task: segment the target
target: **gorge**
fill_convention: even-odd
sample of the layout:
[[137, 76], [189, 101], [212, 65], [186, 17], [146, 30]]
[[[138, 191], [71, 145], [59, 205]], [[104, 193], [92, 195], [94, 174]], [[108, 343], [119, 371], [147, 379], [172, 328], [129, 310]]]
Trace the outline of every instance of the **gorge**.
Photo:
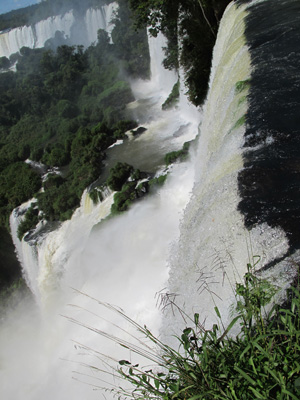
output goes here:
[[[152, 76], [149, 81], [134, 80], [130, 83], [136, 100], [128, 105], [148, 130], [131, 144], [140, 151], [151, 149], [153, 157], [181, 147], [184, 142], [195, 139], [187, 161], [172, 165], [166, 184], [133, 206], [124, 214], [107, 219], [113, 196], [111, 192], [99, 205], [93, 205], [86, 191], [72, 218], [43, 238], [34, 238], [34, 242], [14, 238], [27, 282], [34, 296], [28, 296], [6, 316], [0, 329], [0, 378], [3, 397], [13, 399], [95, 399], [102, 395], [111, 398], [101, 387], [110, 387], [105, 376], [91, 370], [88, 365], [94, 365], [105, 371], [107, 358], [100, 362], [96, 350], [118, 360], [127, 357], [125, 349], [105, 341], [94, 332], [69, 322], [70, 317], [83, 325], [104, 331], [111, 335], [124, 335], [122, 330], [131, 330], [127, 322], [106, 312], [93, 298], [121, 307], [131, 318], [148, 327], [176, 346], [171, 337], [185, 328], [185, 322], [168, 307], [163, 315], [158, 309], [155, 294], [165, 291], [174, 296], [179, 307], [191, 317], [197, 311], [208, 326], [215, 322], [214, 307], [218, 307], [225, 319], [234, 300], [233, 285], [245, 274], [247, 263], [258, 257], [260, 273], [281, 289], [279, 299], [295, 275], [292, 266], [299, 262], [298, 215], [299, 211], [298, 146], [298, 121], [299, 95], [297, 42], [300, 31], [298, 19], [300, 8], [296, 1], [259, 0], [250, 2], [238, 1], [229, 5], [221, 21], [214, 51], [208, 94], [203, 109], [190, 106], [182, 90], [177, 108], [162, 112], [161, 107], [178, 77], [175, 73], [161, 68], [163, 56], [161, 49], [165, 44], [163, 37], [149, 38]], [[11, 224], [14, 233], [16, 221], [12, 215]]]

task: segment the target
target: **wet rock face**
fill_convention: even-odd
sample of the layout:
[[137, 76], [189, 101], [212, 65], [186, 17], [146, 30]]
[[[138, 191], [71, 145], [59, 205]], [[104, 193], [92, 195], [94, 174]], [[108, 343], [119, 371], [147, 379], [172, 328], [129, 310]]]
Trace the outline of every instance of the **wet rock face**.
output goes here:
[[136, 129], [131, 131], [134, 137], [136, 137], [142, 134], [146, 131], [147, 131], [147, 129], [141, 126]]
[[13, 283], [13, 281], [21, 276], [21, 268], [16, 256], [14, 246], [12, 242], [11, 238], [8, 232], [4, 229], [0, 229], [0, 291], [6, 287]]
[[299, 1], [291, 0], [285, 2], [274, 0], [271, 5], [267, 2], [251, 5], [246, 20], [246, 36], [250, 51], [252, 65], [251, 82], [248, 99], [249, 107], [246, 119], [247, 128], [245, 135], [244, 169], [239, 173], [238, 181], [241, 200], [239, 204], [239, 210], [244, 214], [246, 227], [251, 227], [257, 223], [266, 222], [269, 226], [283, 228], [289, 241], [291, 248], [300, 248], [300, 111], [300, 53], [299, 49], [300, 27], [297, 17], [300, 11]]

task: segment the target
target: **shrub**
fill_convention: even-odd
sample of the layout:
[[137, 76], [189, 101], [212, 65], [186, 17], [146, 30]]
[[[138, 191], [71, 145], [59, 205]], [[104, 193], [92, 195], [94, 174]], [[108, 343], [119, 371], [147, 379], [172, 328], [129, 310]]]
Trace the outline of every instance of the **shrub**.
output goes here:
[[134, 169], [132, 166], [126, 163], [118, 162], [110, 171], [110, 172], [109, 176], [107, 180], [107, 184], [109, 188], [115, 191], [120, 191], [125, 183], [127, 181]]
[[0, 69], [3, 69], [4, 70], [9, 68], [10, 66], [10, 62], [8, 58], [4, 56], [0, 57]]
[[180, 160], [182, 161], [186, 159], [187, 158], [190, 144], [189, 142], [185, 142], [182, 149], [178, 151], [174, 151], [166, 154], [165, 157], [165, 161], [166, 165], [169, 165], [173, 163], [178, 160]]
[[235, 86], [235, 90], [236, 94], [240, 93], [246, 89], [250, 87], [250, 79], [247, 79], [243, 81], [238, 81]]
[[24, 234], [35, 227], [39, 221], [38, 214], [38, 209], [35, 204], [32, 204], [26, 212], [24, 220], [19, 224], [17, 231], [17, 235], [20, 241], [21, 240], [23, 239]]
[[179, 99], [179, 94], [180, 83], [178, 79], [177, 83], [175, 83], [170, 94], [166, 100], [162, 105], [162, 109], [165, 110], [169, 109], [175, 106], [177, 103]]
[[[276, 289], [266, 281], [259, 279], [254, 272], [253, 268], [249, 263], [247, 272], [244, 278], [244, 282], [236, 285], [236, 294], [237, 298], [236, 315], [226, 329], [222, 333], [218, 326], [214, 325], [212, 329], [206, 331], [199, 323], [199, 314], [194, 315], [193, 327], [187, 327], [178, 339], [183, 351], [180, 353], [167, 346], [154, 337], [146, 327], [139, 327], [140, 331], [161, 350], [159, 365], [164, 368], [158, 372], [151, 369], [145, 371], [125, 360], [119, 362], [119, 372], [124, 379], [132, 383], [134, 387], [131, 398], [156, 399], [203, 399], [207, 400], [224, 399], [241, 400], [264, 399], [298, 399], [300, 394], [300, 372], [298, 355], [300, 343], [300, 294], [298, 288], [292, 288], [293, 297], [288, 308], [273, 307], [265, 319], [263, 316], [263, 307], [270, 301]], [[229, 335], [230, 329], [239, 322], [241, 327], [240, 334], [235, 337]], [[221, 318], [219, 311], [215, 306], [216, 315]]]
[[137, 199], [137, 193], [135, 189], [136, 185], [136, 182], [128, 182], [127, 184], [123, 186], [121, 191], [116, 193], [114, 196], [114, 202], [111, 207], [111, 212], [112, 214], [116, 214], [127, 210], [132, 202]]
[[158, 177], [152, 178], [149, 182], [150, 187], [155, 185], [159, 185], [160, 186], [164, 184], [167, 178], [167, 174], [163, 174]]

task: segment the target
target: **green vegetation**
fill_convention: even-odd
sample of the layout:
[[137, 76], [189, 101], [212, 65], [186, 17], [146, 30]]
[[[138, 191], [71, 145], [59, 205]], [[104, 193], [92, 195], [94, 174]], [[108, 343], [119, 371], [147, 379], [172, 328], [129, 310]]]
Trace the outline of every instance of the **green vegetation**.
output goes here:
[[119, 162], [110, 170], [109, 176], [106, 182], [107, 186], [112, 190], [117, 192], [114, 196], [114, 202], [111, 208], [111, 214], [117, 214], [127, 210], [132, 203], [136, 200], [144, 196], [148, 191], [148, 184], [149, 174], [133, 168], [130, 164]]
[[149, 79], [150, 77], [150, 57], [148, 43], [146, 36], [146, 31], [143, 29], [136, 29], [134, 17], [131, 11], [127, 5], [129, 0], [118, 0], [119, 6], [117, 18], [113, 19], [115, 27], [112, 33], [112, 39], [115, 45], [115, 51], [118, 58], [122, 63], [122, 69], [132, 77], [138, 78]]
[[98, 203], [103, 201], [104, 200], [103, 191], [105, 187], [105, 185], [100, 185], [102, 186], [96, 186], [92, 188], [88, 191], [89, 196], [93, 202], [94, 204], [98, 204]]
[[35, 227], [39, 221], [38, 212], [38, 208], [34, 205], [36, 204], [32, 204], [26, 212], [24, 220], [19, 224], [18, 228], [17, 233], [19, 240], [21, 240], [26, 232], [27, 232], [31, 229], [35, 228]]
[[4, 228], [0, 226], [0, 297], [2, 292], [7, 286], [12, 284], [15, 280], [19, 279], [21, 273], [21, 269], [15, 253], [14, 243], [13, 245], [12, 239], [8, 231]]
[[111, 212], [113, 215], [128, 210], [129, 206], [135, 201], [141, 198], [147, 194], [150, 190], [156, 186], [161, 186], [165, 181], [167, 177], [167, 174], [162, 175], [158, 176], [160, 177], [150, 178], [150, 175], [137, 169], [133, 169], [133, 167], [127, 166], [132, 168], [130, 174], [128, 175], [124, 175], [124, 179], [122, 181], [122, 185], [119, 185], [119, 190], [114, 196], [114, 202], [111, 208]]
[[[195, 314], [193, 320], [184, 315], [192, 325], [184, 329], [178, 340], [180, 347], [178, 351], [165, 344], [152, 334], [146, 326], [142, 327], [128, 317], [119, 309], [102, 304], [123, 317], [137, 329], [137, 339], [141, 344], [141, 336], [145, 337], [144, 342], [151, 343], [155, 348], [135, 346], [116, 338], [110, 338], [135, 353], [143, 355], [154, 367], [143, 368], [127, 360], [120, 360], [117, 371], [123, 379], [132, 384], [132, 389], [123, 389], [123, 385], [111, 391], [120, 398], [169, 400], [173, 399], [206, 400], [251, 400], [255, 399], [286, 400], [298, 400], [300, 395], [300, 372], [299, 357], [300, 335], [300, 305], [299, 276], [297, 276], [293, 285], [288, 291], [286, 304], [270, 306], [270, 302], [276, 290], [269, 282], [258, 277], [254, 270], [257, 258], [253, 256], [253, 265], [248, 264], [248, 270], [242, 283], [237, 283], [235, 291], [236, 299], [235, 314], [228, 326], [224, 329], [219, 309], [215, 307], [216, 316], [220, 323], [207, 330], [201, 325], [199, 314]], [[232, 328], [240, 324], [238, 335], [232, 335]], [[174, 310], [177, 304], [167, 299]], [[269, 304], [269, 312], [264, 308]], [[178, 310], [183, 316], [183, 310]]]
[[[9, 60], [5, 57], [0, 59], [0, 69], [4, 70], [17, 60], [16, 72], [9, 71], [0, 73], [0, 86], [1, 90], [0, 111], [0, 228], [8, 230], [8, 218], [13, 208], [33, 197], [37, 199], [36, 208], [28, 211], [18, 233], [19, 238], [38, 221], [38, 214], [49, 221], [62, 221], [71, 217], [74, 210], [79, 204], [84, 189], [97, 179], [101, 173], [106, 149], [118, 139], [124, 138], [126, 131], [137, 127], [136, 122], [128, 119], [125, 109], [127, 104], [134, 100], [129, 84], [124, 78], [124, 71], [131, 77], [140, 77], [144, 78], [149, 76], [149, 53], [146, 30], [135, 31], [126, 0], [122, 1], [115, 17], [114, 44], [110, 43], [109, 37], [105, 31], [98, 30], [98, 42], [85, 50], [80, 46], [71, 46], [63, 45], [54, 50], [50, 48], [33, 50], [25, 47], [20, 50], [20, 54], [12, 55]], [[91, 6], [100, 6], [102, 2], [91, 0], [85, 2], [72, 0], [63, 2], [45, 1], [38, 5], [1, 16], [1, 20], [13, 27], [11, 16], [19, 16], [17, 25], [24, 24], [21, 16], [32, 14], [33, 18], [43, 19], [52, 14], [51, 7], [58, 3], [67, 11], [76, 3], [81, 11]], [[60, 167], [62, 172], [60, 176], [50, 175], [42, 184], [41, 173], [23, 162], [28, 158], [45, 164], [49, 167]], [[8, 275], [3, 273], [3, 282], [9, 282]], [[0, 267], [0, 281], [5, 267]], [[41, 7], [35, 16], [30, 12]]]
[[0, 222], [3, 228], [5, 226], [7, 219], [7, 213], [17, 206], [31, 198], [40, 187], [40, 179], [36, 173], [25, 163], [18, 161], [9, 165], [0, 172]]
[[166, 100], [162, 105], [162, 109], [165, 110], [173, 108], [177, 103], [179, 99], [179, 94], [180, 83], [178, 79], [177, 83], [175, 83], [170, 94]]
[[21, 297], [24, 301], [24, 296], [28, 295], [29, 290], [23, 278], [16, 278], [13, 282], [5, 286], [0, 292], [0, 316], [3, 317], [8, 310], [10, 310], [20, 302]]
[[237, 82], [235, 86], [235, 90], [236, 94], [238, 94], [245, 90], [246, 88], [247, 90], [250, 86], [250, 79], [245, 79], [247, 80], [239, 81]]
[[125, 183], [127, 181], [134, 169], [132, 166], [126, 163], [119, 162], [110, 170], [110, 174], [107, 180], [107, 183], [111, 190], [116, 191], [120, 191]]
[[190, 144], [190, 142], [185, 142], [182, 149], [177, 151], [173, 151], [165, 155], [165, 162], [167, 166], [173, 163], [178, 160], [183, 161], [187, 158], [189, 150]]
[[[131, 40], [122, 54], [122, 44], [118, 40], [125, 25], [130, 31], [127, 4], [123, 2], [120, 8], [120, 15], [116, 15], [115, 44], [110, 44], [107, 33], [100, 29], [98, 33], [98, 43], [85, 51], [79, 46], [59, 46], [56, 51], [42, 49], [34, 50], [26, 48], [21, 49], [16, 73], [10, 72], [0, 74], [0, 85], [2, 92], [0, 103], [0, 143], [1, 223], [5, 224], [12, 209], [37, 193], [42, 185], [39, 175], [22, 162], [27, 158], [42, 162], [49, 166], [64, 167], [64, 173], [62, 177], [49, 180], [43, 184], [44, 192], [37, 194], [38, 208], [48, 220], [64, 220], [70, 217], [74, 208], [78, 207], [82, 191], [95, 180], [101, 172], [106, 149], [118, 139], [123, 138], [126, 131], [136, 127], [136, 123], [125, 118], [125, 105], [134, 100], [129, 84], [120, 78], [120, 71], [125, 69], [122, 57], [135, 59], [137, 47], [149, 56], [145, 31], [136, 33], [131, 29]], [[141, 77], [147, 75], [149, 68], [146, 61], [140, 67]], [[138, 70], [131, 65], [133, 76], [138, 76]], [[118, 64], [117, 57], [122, 58]]]
[[246, 115], [244, 115], [238, 119], [234, 125], [233, 129], [235, 129], [245, 124], [246, 122]]
[[154, 186], [162, 186], [164, 184], [166, 180], [168, 175], [167, 174], [163, 174], [157, 177], [155, 177], [149, 180], [149, 186], [150, 188]]
[[[110, 173], [106, 181], [106, 185], [112, 190], [117, 192], [114, 196], [114, 202], [111, 208], [111, 212], [113, 215], [127, 210], [132, 203], [138, 199], [139, 199], [148, 193], [156, 186], [160, 186], [164, 184], [167, 178], [167, 173], [161, 175], [157, 177], [153, 177], [149, 174], [141, 171], [126, 163], [118, 162], [110, 171]], [[166, 154], [165, 159], [166, 167], [178, 160], [182, 161], [187, 158], [190, 144], [190, 142], [186, 142], [183, 146], [182, 150], [176, 151]], [[89, 194], [92, 200], [96, 203], [100, 200], [101, 202], [101, 187], [95, 187]]]
[[[140, 1], [130, 0], [130, 4], [135, 16], [138, 26], [148, 25], [151, 33], [155, 36], [161, 30], [168, 39], [168, 44], [164, 64], [166, 68], [178, 68], [179, 63], [185, 71], [189, 99], [196, 105], [201, 105], [207, 93], [213, 47], [215, 42], [219, 22], [224, 11], [230, 0], [168, 0], [164, 1], [156, 0], [150, 0]], [[180, 55], [178, 51], [178, 42], [181, 46]]]
[[129, 182], [125, 184], [124, 184], [121, 190], [114, 195], [114, 202], [111, 208], [111, 212], [112, 214], [116, 214], [127, 210], [132, 203], [133, 201], [137, 199], [136, 182]]

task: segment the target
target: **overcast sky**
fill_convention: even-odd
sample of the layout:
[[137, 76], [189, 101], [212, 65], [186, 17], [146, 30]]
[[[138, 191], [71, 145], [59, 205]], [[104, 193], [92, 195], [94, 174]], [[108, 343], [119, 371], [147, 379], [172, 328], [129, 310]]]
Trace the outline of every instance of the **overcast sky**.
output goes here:
[[34, 4], [38, 3], [41, 0], [0, 0], [0, 14], [2, 14], [11, 11], [11, 10], [20, 8], [28, 6]]

